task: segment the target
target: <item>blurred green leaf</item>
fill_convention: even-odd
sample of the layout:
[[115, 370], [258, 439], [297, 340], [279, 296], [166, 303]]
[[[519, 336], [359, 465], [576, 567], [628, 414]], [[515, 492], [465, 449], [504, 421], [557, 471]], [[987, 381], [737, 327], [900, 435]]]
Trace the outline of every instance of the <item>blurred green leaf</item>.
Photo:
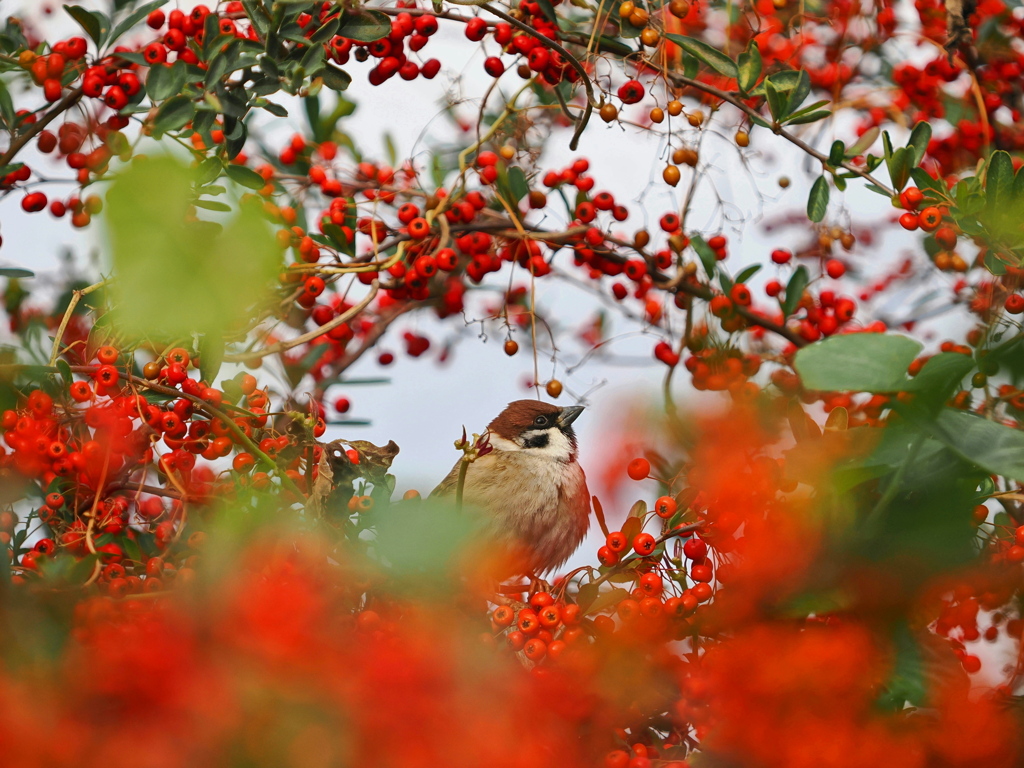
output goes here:
[[709, 279], [713, 278], [715, 274], [717, 262], [717, 258], [715, 253], [700, 235], [692, 235], [690, 238], [690, 244], [699, 256]]
[[789, 280], [785, 292], [785, 297], [781, 304], [782, 309], [785, 317], [788, 317], [794, 313], [798, 305], [809, 282], [809, 275], [805, 266], [801, 265], [796, 270]]
[[908, 337], [892, 334], [853, 333], [830, 337], [805, 347], [797, 352], [794, 365], [805, 387], [812, 390], [839, 391], [889, 392], [905, 389], [908, 381], [907, 368], [923, 347], [919, 342]]
[[187, 221], [197, 174], [168, 156], [137, 160], [114, 180], [107, 197], [107, 215], [115, 276], [115, 305], [121, 329], [134, 335], [161, 338], [187, 336], [194, 332], [216, 336], [243, 318], [247, 309], [265, 293], [280, 261], [279, 253], [257, 204], [243, 205], [237, 215], [224, 226], [202, 221]]
[[964, 411], [953, 409], [945, 409], [936, 420], [933, 430], [935, 437], [970, 463], [980, 467], [987, 472], [1024, 482], [1024, 432]]

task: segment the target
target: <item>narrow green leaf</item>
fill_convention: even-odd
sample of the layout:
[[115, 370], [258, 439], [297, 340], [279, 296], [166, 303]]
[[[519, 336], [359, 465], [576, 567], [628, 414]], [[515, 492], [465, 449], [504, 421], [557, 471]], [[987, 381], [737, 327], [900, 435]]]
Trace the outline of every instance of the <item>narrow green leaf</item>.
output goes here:
[[850, 333], [830, 337], [801, 349], [797, 353], [794, 364], [805, 387], [812, 390], [835, 391], [891, 392], [904, 390], [908, 383], [907, 369], [923, 347], [919, 342], [908, 337], [894, 334]]
[[865, 132], [847, 151], [847, 156], [851, 157], [855, 157], [864, 153], [872, 146], [880, 134], [880, 130], [876, 125]]
[[807, 206], [807, 216], [813, 222], [817, 223], [822, 221], [827, 211], [829, 201], [830, 193], [828, 181], [825, 175], [821, 175], [813, 184], [809, 195]]
[[230, 206], [224, 203], [217, 201], [202, 199], [197, 199], [193, 202], [196, 207], [216, 212], [229, 212], [232, 210]]
[[820, 110], [807, 113], [803, 113], [797, 116], [792, 116], [784, 120], [785, 124], [790, 125], [798, 125], [812, 123], [829, 117], [833, 114], [827, 110]]
[[515, 203], [517, 203], [525, 197], [529, 191], [529, 186], [524, 172], [519, 166], [513, 166], [508, 169], [508, 174], [510, 189]]
[[721, 51], [695, 38], [669, 33], [665, 33], [663, 37], [676, 44], [689, 54], [695, 57], [719, 73], [732, 78], [738, 78], [737, 64], [732, 59]]
[[690, 244], [699, 257], [704, 267], [706, 273], [709, 279], [713, 279], [716, 271], [717, 259], [716, 254], [700, 235], [692, 235], [690, 238]]
[[27, 269], [14, 267], [2, 267], [0, 270], [0, 277], [12, 278], [17, 279], [34, 277], [35, 273], [32, 271]]
[[4, 82], [0, 79], [0, 116], [7, 127], [12, 127], [15, 121], [15, 111], [12, 98]]
[[772, 118], [777, 122], [783, 118], [785, 108], [786, 100], [783, 94], [779, 92], [773, 83], [765, 79], [764, 86], [764, 91]]
[[58, 359], [56, 362], [56, 366], [65, 386], [70, 385], [73, 381], [73, 375], [69, 363], [63, 359]]
[[795, 271], [788, 283], [785, 292], [785, 299], [780, 303], [785, 317], [791, 316], [795, 311], [809, 282], [809, 274], [805, 266], [801, 265]]
[[737, 283], [745, 283], [762, 268], [762, 264], [755, 264], [745, 268], [736, 276], [735, 281]]
[[135, 9], [115, 25], [109, 37], [109, 42], [114, 43], [125, 33], [130, 30], [147, 17], [150, 12], [166, 4], [165, 0], [152, 0]]

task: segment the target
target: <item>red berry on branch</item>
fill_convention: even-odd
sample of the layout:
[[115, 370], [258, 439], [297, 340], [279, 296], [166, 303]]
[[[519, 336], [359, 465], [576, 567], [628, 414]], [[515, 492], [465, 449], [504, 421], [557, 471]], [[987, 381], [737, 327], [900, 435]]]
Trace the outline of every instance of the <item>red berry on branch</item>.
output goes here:
[[650, 462], [645, 458], [639, 457], [630, 461], [627, 467], [627, 473], [630, 478], [635, 481], [639, 481], [645, 479], [650, 475], [651, 467]]
[[651, 554], [656, 547], [656, 540], [651, 534], [645, 533], [640, 533], [633, 539], [633, 550], [638, 554], [642, 556], [647, 556]]

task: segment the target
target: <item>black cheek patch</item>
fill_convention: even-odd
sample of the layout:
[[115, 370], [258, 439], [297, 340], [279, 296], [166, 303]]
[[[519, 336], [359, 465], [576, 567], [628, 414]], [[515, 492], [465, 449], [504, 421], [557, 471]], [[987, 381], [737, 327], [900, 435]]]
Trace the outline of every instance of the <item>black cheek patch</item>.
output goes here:
[[524, 448], [543, 448], [549, 446], [549, 435], [546, 433], [542, 433], [526, 439], [523, 445]]

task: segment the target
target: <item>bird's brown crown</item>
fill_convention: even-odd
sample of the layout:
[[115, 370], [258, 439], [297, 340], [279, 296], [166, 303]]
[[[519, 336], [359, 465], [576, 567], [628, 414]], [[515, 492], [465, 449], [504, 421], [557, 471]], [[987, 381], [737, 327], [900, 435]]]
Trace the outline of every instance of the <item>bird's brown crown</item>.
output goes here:
[[488, 425], [488, 429], [495, 434], [508, 440], [513, 440], [532, 427], [537, 416], [542, 415], [560, 413], [561, 409], [554, 405], [534, 400], [518, 400], [512, 402]]

